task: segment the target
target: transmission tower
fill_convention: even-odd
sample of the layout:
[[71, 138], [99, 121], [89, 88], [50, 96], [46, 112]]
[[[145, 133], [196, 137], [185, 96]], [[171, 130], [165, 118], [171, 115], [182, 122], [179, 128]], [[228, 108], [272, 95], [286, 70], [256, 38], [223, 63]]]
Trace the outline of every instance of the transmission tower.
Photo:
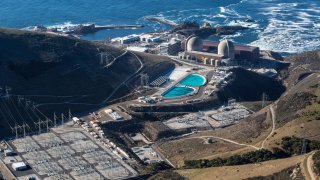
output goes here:
[[100, 54], [100, 65], [108, 65], [110, 62], [110, 56], [108, 52], [103, 52], [101, 53]]
[[62, 127], [64, 124], [64, 114], [62, 112], [61, 115]]
[[46, 123], [47, 132], [49, 132], [49, 122], [51, 122], [51, 120], [47, 118], [44, 122]]
[[42, 124], [46, 123], [40, 120], [42, 119], [39, 119], [38, 122], [34, 122], [36, 129], [37, 127], [40, 135], [41, 133], [41, 128]]
[[30, 129], [29, 125], [24, 122], [22, 126], [18, 126], [23, 129], [23, 137], [26, 137], [26, 127], [29, 131]]
[[57, 125], [57, 117], [55, 111], [53, 115], [54, 127], [58, 126]]
[[70, 109], [69, 108], [68, 115], [68, 121], [70, 121], [72, 117], [72, 114]]
[[148, 86], [149, 84], [149, 76], [146, 74], [142, 74], [140, 75], [141, 79], [141, 86]]
[[268, 98], [267, 94], [264, 92], [263, 91], [262, 98], [262, 106], [260, 107], [264, 108], [266, 104], [266, 102]]
[[12, 133], [15, 133], [15, 138], [17, 139], [19, 135], [18, 132], [18, 131], [20, 128], [20, 126], [16, 124], [15, 125], [14, 127], [11, 127]]
[[21, 105], [21, 104], [24, 99], [23, 97], [18, 96], [18, 104]]
[[8, 98], [9, 98], [11, 89], [10, 87], [6, 86], [5, 89], [5, 97]]

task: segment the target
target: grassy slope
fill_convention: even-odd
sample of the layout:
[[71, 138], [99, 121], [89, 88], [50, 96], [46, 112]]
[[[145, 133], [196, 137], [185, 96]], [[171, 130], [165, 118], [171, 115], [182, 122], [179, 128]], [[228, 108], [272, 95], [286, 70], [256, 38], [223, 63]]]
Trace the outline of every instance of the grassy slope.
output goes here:
[[[306, 99], [300, 98], [291, 99], [294, 97], [298, 97], [298, 95], [307, 93], [313, 96], [319, 96], [320, 90], [314, 87], [320, 82], [320, 77], [318, 73], [300, 79], [300, 82], [294, 80], [294, 77], [300, 77], [294, 69], [297, 64], [299, 65], [295, 57], [290, 57], [289, 60], [294, 61], [293, 65], [289, 68], [290, 76], [285, 80], [289, 83], [295, 81], [294, 85], [290, 86], [286, 92], [280, 99], [276, 110], [277, 122], [277, 129], [272, 137], [266, 141], [265, 148], [271, 148], [277, 146], [283, 137], [288, 136], [308, 136], [311, 138], [319, 140], [319, 132], [320, 124], [318, 120], [316, 120], [320, 114], [320, 109], [319, 104], [313, 101], [307, 102], [305, 104]], [[213, 135], [231, 139], [240, 142], [260, 146], [264, 138], [268, 135], [271, 130], [271, 122], [270, 115], [266, 109], [264, 109], [235, 125], [210, 132], [198, 133], [192, 136]], [[183, 164], [181, 161], [177, 162], [175, 157], [180, 157], [180, 159], [194, 159], [222, 157], [229, 156], [235, 154], [241, 154], [253, 149], [244, 148], [239, 146], [236, 147], [232, 144], [226, 144], [217, 148], [209, 146], [205, 147], [197, 148], [199, 146], [193, 146], [196, 153], [185, 151], [183, 151], [183, 148], [172, 146], [176, 141], [165, 143], [161, 145], [163, 152], [168, 155], [169, 159], [181, 166]], [[318, 59], [317, 57], [312, 60], [308, 59], [310, 64], [313, 64], [308, 66], [313, 66], [313, 71], [317, 71], [318, 66]], [[179, 141], [184, 143], [182, 147], [194, 144], [196, 140], [191, 141], [187, 139], [183, 139]], [[228, 149], [232, 151], [224, 152], [218, 152], [222, 148]], [[312, 52], [311, 55], [313, 58], [316, 53]], [[303, 71], [299, 71], [299, 74], [306, 73]], [[197, 143], [202, 142], [198, 138]], [[181, 151], [183, 153], [173, 153]], [[296, 104], [300, 106], [293, 106]], [[300, 55], [296, 56], [300, 58]], [[202, 154], [199, 156], [196, 154]], [[306, 55], [301, 57], [306, 57]]]
[[225, 180], [244, 179], [251, 177], [262, 176], [267, 176], [280, 171], [287, 168], [295, 165], [303, 160], [305, 156], [297, 156], [291, 158], [276, 160], [269, 161], [257, 164], [252, 164], [236, 166], [229, 166], [209, 168], [200, 169], [178, 170], [177, 172], [182, 175], [192, 180], [202, 179], [221, 179]]
[[[12, 90], [10, 94], [23, 95], [35, 102], [44, 113], [52, 115], [54, 111], [58, 114], [62, 112], [67, 112], [69, 108], [75, 113], [89, 110], [98, 107], [101, 102], [121, 83], [128, 77], [139, 69], [140, 64], [136, 57], [130, 53], [117, 60], [110, 68], [104, 68], [100, 63], [100, 52], [107, 52], [112, 59], [120, 55], [125, 51], [100, 44], [81, 40], [73, 38], [59, 36], [48, 34], [31, 32], [13, 29], [0, 29], [0, 86], [10, 86]], [[169, 59], [156, 57], [151, 55], [139, 54], [145, 65], [144, 71], [153, 71], [149, 74], [151, 78], [155, 77], [167, 68], [173, 66]], [[4, 126], [0, 135], [9, 133]], [[119, 93], [124, 95], [131, 92], [131, 89]], [[0, 123], [4, 121], [1, 115]], [[62, 96], [72, 96], [70, 97], [60, 97]], [[34, 126], [31, 121], [30, 126]]]

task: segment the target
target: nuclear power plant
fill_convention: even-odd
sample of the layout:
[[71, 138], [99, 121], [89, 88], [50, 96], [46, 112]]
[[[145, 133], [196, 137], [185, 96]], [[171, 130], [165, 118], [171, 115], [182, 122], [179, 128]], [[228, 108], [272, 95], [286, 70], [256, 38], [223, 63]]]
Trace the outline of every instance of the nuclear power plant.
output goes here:
[[238, 64], [242, 61], [255, 61], [259, 59], [260, 51], [258, 47], [249, 46], [245, 45], [234, 44], [234, 43], [226, 39], [220, 42], [208, 41], [209, 40], [204, 41], [200, 38], [194, 35], [187, 38], [182, 44], [182, 48], [185, 51], [179, 53], [179, 59], [183, 60], [187, 60], [199, 62], [203, 62], [204, 64], [213, 65], [211, 66], [230, 65]]

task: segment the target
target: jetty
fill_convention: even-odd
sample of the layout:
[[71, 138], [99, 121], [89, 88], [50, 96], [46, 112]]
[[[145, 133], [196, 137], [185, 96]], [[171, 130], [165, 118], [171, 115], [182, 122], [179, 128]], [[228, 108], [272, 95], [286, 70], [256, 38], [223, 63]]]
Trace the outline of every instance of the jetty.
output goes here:
[[142, 28], [145, 26], [143, 25], [138, 25], [140, 24], [134, 25], [110, 25], [100, 26], [93, 24], [89, 25], [80, 25], [68, 32], [66, 33], [77, 34], [81, 34], [94, 33], [101, 30], [116, 29], [135, 29]]
[[164, 19], [166, 18], [154, 17], [146, 17], [143, 19], [150, 21], [158, 22], [164, 24], [175, 27], [177, 27], [180, 25], [170, 20]]

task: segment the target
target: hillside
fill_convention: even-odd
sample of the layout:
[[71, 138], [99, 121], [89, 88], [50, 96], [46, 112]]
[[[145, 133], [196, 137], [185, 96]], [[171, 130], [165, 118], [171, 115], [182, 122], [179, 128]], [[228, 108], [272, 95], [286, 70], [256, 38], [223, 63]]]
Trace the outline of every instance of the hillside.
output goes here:
[[[37, 33], [12, 29], [0, 29], [0, 85], [4, 90], [6, 85], [11, 88], [10, 95], [13, 104], [19, 101], [18, 96], [26, 99], [23, 99], [31, 105], [33, 101], [36, 107], [45, 114], [51, 117], [54, 111], [58, 114], [62, 112], [66, 113], [70, 109], [74, 114], [99, 107], [120, 84], [125, 80], [131, 78], [127, 83], [130, 87], [137, 85], [133, 77], [138, 77], [139, 73], [148, 72], [151, 79], [156, 77], [168, 68], [175, 65], [163, 57], [156, 57], [149, 55], [142, 54], [136, 55], [131, 52], [126, 52], [122, 50], [106, 46], [102, 44], [85, 41], [72, 38], [41, 33]], [[100, 52], [106, 52], [110, 61], [116, 59], [111, 66], [106, 67], [106, 62], [101, 63]], [[21, 124], [21, 117], [8, 118], [2, 115], [0, 121], [2, 122], [8, 119], [11, 126], [15, 123]], [[121, 88], [116, 92], [124, 95], [131, 92], [132, 88]], [[2, 108], [9, 106], [7, 109], [15, 109], [7, 102], [3, 101]], [[4, 131], [8, 123], [4, 123], [6, 124], [1, 131], [2, 134], [8, 134]], [[4, 110], [2, 110], [3, 114], [9, 114]], [[10, 122], [14, 118], [18, 122]], [[116, 97], [112, 97], [108, 100], [111, 100]]]
[[[269, 176], [280, 172], [286, 169], [290, 168], [289, 172], [284, 176], [279, 176], [284, 179], [288, 179], [293, 171], [294, 167], [302, 162], [304, 158], [303, 156], [297, 156], [295, 157], [289, 158], [264, 162], [255, 164], [242, 165], [238, 166], [230, 166], [218, 167], [210, 168], [198, 169], [178, 170], [177, 172], [182, 175], [192, 180], [203, 179], [213, 179], [211, 178], [218, 179], [229, 180], [238, 179], [244, 179], [251, 178], [259, 176]], [[274, 177], [269, 179], [279, 179]]]
[[269, 77], [265, 76], [241, 68], [237, 68], [231, 70], [233, 74], [228, 80], [228, 84], [218, 93], [219, 99], [222, 101], [226, 101], [230, 98], [234, 98], [240, 101], [256, 101], [261, 100], [262, 94], [264, 93], [268, 94], [269, 100], [274, 100], [278, 99], [285, 90], [285, 88], [282, 84], [282, 82]]
[[[196, 159], [211, 159], [219, 157], [228, 157], [232, 155], [245, 153], [254, 150], [251, 146], [260, 147], [264, 141], [264, 148], [271, 150], [274, 147], [279, 147], [282, 138], [291, 136], [304, 137], [314, 140], [319, 140], [320, 136], [319, 132], [320, 124], [320, 75], [319, 71], [320, 67], [319, 63], [320, 59], [317, 52], [309, 52], [302, 55], [298, 54], [284, 60], [292, 64], [286, 71], [287, 76], [283, 78], [283, 82], [286, 86], [286, 90], [282, 95], [278, 94], [272, 98], [275, 112], [275, 131], [267, 140], [266, 137], [270, 134], [272, 127], [272, 120], [269, 106], [260, 110], [249, 117], [232, 126], [205, 132], [199, 132], [185, 138], [159, 144], [159, 150], [173, 163], [178, 166], [182, 166], [185, 160]], [[255, 85], [249, 83], [253, 78], [246, 78], [244, 75], [249, 73], [244, 71], [239, 75], [233, 78], [229, 86], [226, 86], [226, 90], [221, 93], [227, 97], [236, 97], [235, 95], [245, 94], [246, 89], [241, 87], [241, 82], [243, 87], [247, 86], [248, 96], [258, 97], [258, 93], [251, 93]], [[203, 144], [204, 140], [202, 137], [211, 136], [225, 138], [245, 145], [237, 145], [215, 138], [215, 143], [211, 144]], [[262, 87], [270, 87], [281, 90], [282, 88], [279, 82], [264, 79], [258, 87], [258, 91]], [[298, 67], [305, 66], [302, 60], [308, 59], [308, 63], [307, 67], [311, 67], [311, 74], [309, 68], [302, 70]], [[254, 98], [247, 97], [247, 100], [254, 100]], [[198, 171], [194, 170], [197, 175], [201, 170]], [[240, 99], [246, 99], [243, 95]]]

